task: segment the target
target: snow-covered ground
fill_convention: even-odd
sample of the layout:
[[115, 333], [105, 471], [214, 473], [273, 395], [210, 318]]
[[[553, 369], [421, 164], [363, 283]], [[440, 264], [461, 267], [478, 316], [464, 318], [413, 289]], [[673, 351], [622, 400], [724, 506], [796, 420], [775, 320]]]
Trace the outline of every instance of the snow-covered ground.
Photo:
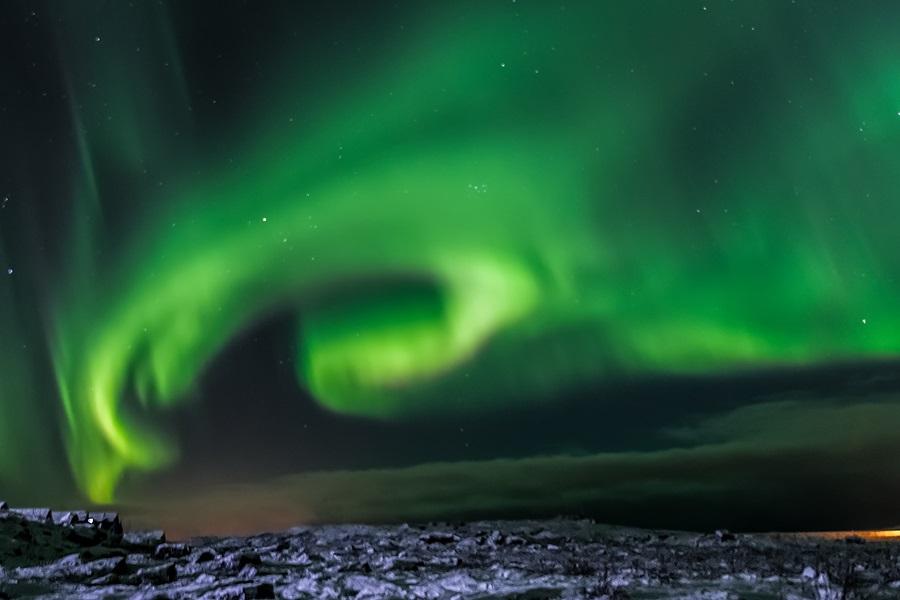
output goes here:
[[718, 600], [735, 599], [811, 599], [900, 598], [900, 545], [896, 542], [802, 536], [702, 534], [610, 527], [583, 520], [503, 521], [382, 526], [348, 525], [306, 527], [249, 537], [195, 539], [185, 543], [165, 543], [161, 533], [123, 534], [115, 515], [73, 513], [66, 515], [28, 514], [0, 510], [0, 597], [83, 598], [235, 598], [480, 599], [673, 598]]

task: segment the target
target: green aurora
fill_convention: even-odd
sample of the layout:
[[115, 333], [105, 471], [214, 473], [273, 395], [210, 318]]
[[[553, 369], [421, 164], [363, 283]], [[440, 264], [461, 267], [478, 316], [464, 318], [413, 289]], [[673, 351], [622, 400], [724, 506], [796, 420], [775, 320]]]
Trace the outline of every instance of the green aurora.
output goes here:
[[[126, 472], [159, 470], [178, 460], [178, 443], [165, 424], [196, 397], [196, 383], [229, 342], [271, 315], [295, 314], [297, 384], [335, 414], [394, 421], [548, 403], [572, 385], [662, 374], [701, 376], [896, 358], [900, 352], [900, 255], [897, 244], [900, 130], [900, 43], [893, 20], [861, 7], [852, 22], [808, 3], [748, 2], [554, 3], [521, 0], [405, 7], [403, 27], [375, 28], [391, 38], [364, 56], [330, 60], [327, 49], [309, 57], [301, 47], [273, 50], [259, 77], [217, 122], [224, 130], [206, 137], [193, 121], [219, 103], [212, 91], [199, 103], [181, 53], [176, 7], [148, 3], [81, 14], [78, 2], [49, 4], [66, 21], [58, 40], [75, 136], [67, 258], [44, 302], [45, 332], [58, 390], [66, 455], [78, 487], [92, 502], [111, 502]], [[28, 381], [37, 377], [11, 344], [3, 344], [0, 434], [10, 448], [41, 443], [18, 438], [36, 427]], [[0, 286], [0, 323], [13, 341], [32, 337], [17, 331], [7, 289]], [[16, 481], [23, 451], [0, 452], [0, 480]], [[106, 206], [131, 202], [130, 216], [109, 219]], [[117, 198], [104, 193], [110, 173], [123, 182]]]

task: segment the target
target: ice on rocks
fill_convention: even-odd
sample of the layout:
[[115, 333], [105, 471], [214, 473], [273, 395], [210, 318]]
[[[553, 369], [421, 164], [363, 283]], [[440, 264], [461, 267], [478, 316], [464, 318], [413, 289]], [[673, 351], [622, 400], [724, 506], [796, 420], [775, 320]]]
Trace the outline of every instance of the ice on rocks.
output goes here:
[[410, 525], [344, 525], [296, 528], [282, 533], [167, 542], [162, 532], [122, 533], [120, 520], [114, 514], [79, 511], [52, 513], [45, 510], [4, 510], [0, 516], [0, 598], [26, 595], [41, 598], [300, 598], [417, 599], [599, 598], [639, 597], [719, 600], [748, 597], [808, 598], [812, 590], [827, 595], [840, 588], [837, 577], [851, 573], [860, 594], [873, 599], [897, 597], [896, 555], [881, 542], [850, 543], [846, 541], [719, 533], [695, 534], [615, 528], [583, 520], [559, 519], [540, 521], [449, 523]]

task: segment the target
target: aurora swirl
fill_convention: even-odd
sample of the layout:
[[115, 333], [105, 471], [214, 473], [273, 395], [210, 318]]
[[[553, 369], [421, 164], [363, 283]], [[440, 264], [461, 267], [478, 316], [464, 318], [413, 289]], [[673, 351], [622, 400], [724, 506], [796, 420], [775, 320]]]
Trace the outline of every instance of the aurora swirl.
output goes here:
[[[198, 90], [184, 61], [177, 7], [160, 5], [79, 16], [76, 3], [50, 3], [70, 25], [59, 37], [73, 136], [68, 257], [47, 294], [45, 330], [61, 408], [66, 454], [79, 489], [95, 502], [110, 502], [126, 472], [160, 470], [178, 459], [178, 443], [165, 426], [196, 394], [196, 383], [231, 340], [273, 315], [294, 315], [296, 384], [337, 415], [396, 421], [548, 403], [571, 385], [664, 374], [701, 376], [893, 359], [900, 353], [900, 253], [897, 249], [900, 125], [900, 43], [874, 9], [856, 15], [852, 33], [839, 33], [839, 18], [805, 5], [746, 3], [556, 4], [520, 1], [404, 8], [404, 24], [370, 55], [330, 62], [326, 49], [310, 58], [301, 45], [274, 50], [249, 90], [220, 102], [211, 90]], [[23, 401], [0, 401], [3, 417], [23, 410]], [[2, 368], [22, 371], [10, 358]], [[0, 462], [0, 478], [14, 471]]]

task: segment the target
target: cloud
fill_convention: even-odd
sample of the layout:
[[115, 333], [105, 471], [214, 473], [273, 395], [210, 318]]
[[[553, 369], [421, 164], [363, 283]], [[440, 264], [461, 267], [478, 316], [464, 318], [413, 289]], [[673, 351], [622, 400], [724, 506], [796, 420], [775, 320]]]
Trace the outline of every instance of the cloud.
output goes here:
[[155, 494], [121, 508], [135, 524], [162, 524], [175, 534], [236, 533], [283, 528], [302, 523], [364, 521], [368, 522], [528, 517], [574, 514], [590, 516], [604, 522], [660, 527], [804, 530], [890, 526], [898, 519], [894, 500], [900, 492], [900, 469], [895, 458], [900, 447], [900, 405], [894, 397], [878, 397], [863, 401], [782, 399], [744, 407], [669, 432], [674, 447], [650, 452], [605, 453], [582, 456], [554, 456], [422, 464], [405, 468], [308, 472], [261, 482]]

